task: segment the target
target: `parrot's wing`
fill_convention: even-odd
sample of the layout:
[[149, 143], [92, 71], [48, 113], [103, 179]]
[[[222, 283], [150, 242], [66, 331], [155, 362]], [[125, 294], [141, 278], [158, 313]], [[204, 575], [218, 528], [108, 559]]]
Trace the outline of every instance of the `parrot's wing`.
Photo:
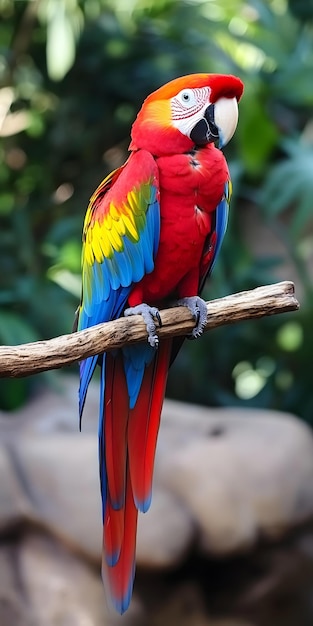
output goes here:
[[[134, 498], [140, 499], [139, 505], [148, 506], [152, 471], [148, 471], [153, 462], [155, 448], [153, 434], [157, 432], [163, 397], [166, 375], [158, 393], [157, 409], [152, 410], [150, 397], [151, 387], [154, 383], [156, 365], [154, 361], [148, 366], [155, 352], [148, 343], [131, 350], [129, 346], [115, 352], [88, 358], [80, 364], [80, 387], [79, 396], [81, 416], [89, 383], [98, 360], [101, 365], [100, 393], [99, 446], [100, 477], [103, 512], [103, 576], [108, 585], [113, 604], [120, 613], [125, 611], [130, 601], [134, 575], [137, 516], [137, 508]], [[123, 312], [133, 285], [154, 269], [154, 260], [158, 249], [160, 232], [160, 216], [158, 170], [152, 155], [144, 150], [132, 154], [124, 166], [113, 172], [102, 182], [92, 197], [86, 215], [83, 234], [82, 301], [78, 315], [78, 330], [119, 317]], [[142, 392], [134, 409], [130, 407], [129, 387], [135, 386], [137, 394], [142, 386]], [[157, 363], [166, 361], [166, 355], [162, 358], [164, 350], [158, 350]]]
[[215, 211], [212, 222], [212, 229], [205, 243], [201, 262], [199, 292], [201, 293], [206, 279], [212, 271], [219, 253], [227, 227], [230, 201], [232, 192], [232, 187], [231, 182], [229, 179], [225, 184], [223, 196]]
[[[123, 312], [132, 285], [142, 279], [144, 275], [151, 272], [154, 267], [154, 261], [159, 244], [160, 218], [158, 169], [151, 154], [143, 150], [132, 154], [124, 166], [112, 172], [99, 186], [91, 198], [85, 218], [83, 234], [82, 271], [82, 301], [79, 309], [77, 326], [79, 330], [119, 317]], [[86, 358], [80, 365], [81, 376], [79, 398], [81, 416], [89, 383], [99, 356]]]

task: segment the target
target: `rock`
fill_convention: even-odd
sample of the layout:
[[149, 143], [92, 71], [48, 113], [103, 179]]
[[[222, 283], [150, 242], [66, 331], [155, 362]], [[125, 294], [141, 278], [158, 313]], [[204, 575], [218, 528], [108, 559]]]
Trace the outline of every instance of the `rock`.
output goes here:
[[[266, 576], [256, 575], [246, 594], [240, 594], [247, 609], [247, 614], [223, 611], [225, 602], [236, 602], [235, 587], [241, 565], [234, 565], [230, 584], [221, 577], [219, 594], [221, 604], [212, 612], [216, 596], [216, 567], [231, 569], [231, 563], [250, 551], [249, 562], [270, 548], [267, 540], [258, 551], [260, 537], [270, 540], [286, 537], [290, 543], [295, 535], [287, 532], [313, 517], [313, 438], [309, 428], [293, 416], [267, 411], [228, 409], [209, 409], [167, 401], [164, 407], [157, 453], [152, 505], [148, 514], [139, 516], [137, 553], [138, 573], [131, 609], [123, 619], [125, 626], [157, 626], [161, 623], [216, 626], [280, 626], [299, 626], [292, 613], [289, 620], [271, 622], [271, 607], [263, 608], [265, 599], [286, 580], [286, 560], [280, 559], [281, 568], [257, 562], [256, 572], [266, 571]], [[68, 626], [88, 623], [94, 626], [118, 626], [123, 618], [106, 613], [100, 576], [101, 528], [101, 508], [99, 488], [97, 438], [98, 386], [93, 384], [86, 408], [83, 434], [77, 431], [77, 381], [71, 381], [60, 398], [54, 391], [34, 398], [32, 404], [11, 419], [1, 416], [0, 469], [0, 530], [2, 541], [0, 552], [0, 626]], [[305, 580], [296, 592], [297, 599], [304, 585], [313, 585], [312, 534], [309, 529], [305, 550], [307, 554]], [[296, 557], [296, 551], [290, 560], [290, 575], [286, 584], [294, 586]], [[264, 618], [250, 621], [250, 607], [257, 605]], [[211, 556], [228, 557], [228, 561], [212, 560]], [[305, 610], [311, 618], [311, 603]], [[193, 564], [193, 571], [189, 572], [187, 563]]]
[[91, 435], [71, 434], [52, 434], [46, 437], [35, 435], [25, 435], [22, 440], [17, 440], [14, 446], [15, 455], [23, 481], [24, 488], [32, 505], [35, 516], [51, 533], [63, 539], [68, 545], [72, 545], [76, 552], [80, 552], [99, 565], [100, 559], [102, 538], [101, 519], [101, 508], [98, 473], [98, 453], [96, 437]]
[[[77, 376], [55, 375], [55, 387], [42, 387], [31, 399], [27, 404], [14, 413], [6, 414], [0, 410], [1, 440], [6, 435], [11, 435], [21, 430], [29, 432], [34, 432], [42, 434], [49, 434], [53, 432], [79, 432], [78, 409], [78, 392], [79, 382]], [[92, 383], [89, 388], [82, 426], [82, 433], [90, 432], [97, 433], [99, 402], [99, 389], [97, 383]]]
[[211, 554], [227, 554], [253, 546], [259, 537], [279, 538], [289, 529], [313, 516], [313, 438], [310, 429], [298, 419], [290, 415], [253, 409], [218, 409], [210, 410], [168, 402], [164, 414], [161, 432], [157, 478], [178, 497], [197, 522], [200, 530], [202, 547]]
[[9, 447], [3, 445], [0, 449], [0, 533], [6, 533], [8, 529], [17, 524], [19, 519], [32, 517], [32, 508], [25, 493], [19, 477], [15, 470]]
[[16, 570], [16, 565], [18, 558], [19, 551], [17, 546], [10, 544], [6, 546], [2, 544], [0, 548], [0, 622], [1, 626], [36, 626], [31, 610], [28, 610], [27, 604], [25, 598], [21, 592], [20, 583]]
[[[167, 401], [164, 407], [158, 444], [152, 505], [148, 514], [139, 516], [138, 565], [147, 568], [162, 568], [176, 565], [182, 561], [195, 541], [210, 555], [226, 555], [253, 548], [260, 536], [270, 538], [281, 537], [287, 530], [313, 516], [313, 439], [310, 429], [298, 419], [286, 414], [259, 410], [209, 409]], [[98, 384], [91, 385], [91, 391], [85, 414], [86, 432], [78, 433], [76, 420], [77, 380], [69, 378], [69, 386], [60, 398], [51, 392], [34, 400], [31, 407], [22, 411], [24, 428], [23, 439], [6, 431], [5, 447], [0, 448], [0, 468], [3, 479], [0, 484], [0, 527], [19, 519], [32, 518], [94, 562], [99, 563], [101, 544], [101, 509], [99, 487], [96, 423]], [[52, 406], [57, 413], [56, 428], [64, 431], [53, 433]], [[20, 419], [15, 415], [15, 425]]]
[[67, 551], [64, 546], [50, 537], [37, 533], [28, 535], [15, 543], [14, 548], [0, 548], [0, 620], [1, 626], [116, 626], [123, 624], [127, 626], [141, 626], [142, 607], [136, 597], [124, 619], [108, 610], [101, 578], [97, 572], [91, 568], [74, 554]]
[[195, 528], [193, 519], [186, 508], [165, 488], [160, 488], [156, 482], [153, 492], [153, 498], [150, 510], [144, 515], [139, 515], [138, 520], [137, 561], [137, 566], [145, 568], [164, 569], [170, 567], [176, 566], [181, 563], [191, 545], [194, 540], [195, 534]]
[[[74, 435], [68, 434], [53, 434], [48, 437], [24, 435], [23, 442], [18, 439], [14, 446], [14, 461], [18, 466], [20, 476], [23, 476], [23, 487], [28, 500], [32, 518], [49, 530], [51, 534], [60, 537], [65, 542], [94, 562], [99, 565], [102, 545], [101, 506], [98, 471], [97, 437], [89, 435], [82, 436], [78, 433]], [[158, 489], [156, 484], [153, 497], [153, 505], [148, 514], [139, 516], [139, 528], [137, 550], [138, 563], [146, 567], [165, 567], [178, 563], [182, 558], [194, 538], [195, 531], [194, 524], [187, 510], [165, 489]], [[12, 520], [13, 503], [7, 510], [6, 518]], [[3, 503], [2, 518], [7, 507], [0, 491]], [[15, 496], [13, 489], [14, 501], [17, 505], [21, 495]], [[7, 476], [11, 475], [7, 467]]]
[[256, 626], [254, 622], [252, 623], [243, 619], [232, 617], [218, 617], [208, 608], [207, 603], [208, 595], [205, 596], [197, 579], [182, 580], [179, 578], [169, 587], [160, 589], [157, 582], [154, 591], [154, 597], [146, 597], [146, 610], [148, 618], [146, 621], [146, 626], [162, 626], [166, 625], [175, 626]]
[[29, 536], [22, 542], [19, 554], [19, 573], [25, 596], [37, 623], [41, 626], [83, 626], [87, 623], [109, 625], [103, 588], [99, 577], [74, 555], [70, 554], [54, 541], [48, 538], [39, 536]]

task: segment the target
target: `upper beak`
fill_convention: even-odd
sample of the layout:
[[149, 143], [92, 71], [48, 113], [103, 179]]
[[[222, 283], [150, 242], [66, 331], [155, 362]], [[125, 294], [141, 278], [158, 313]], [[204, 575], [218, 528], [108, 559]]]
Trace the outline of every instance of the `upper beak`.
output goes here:
[[238, 105], [236, 97], [230, 98], [222, 97], [217, 100], [215, 104], [210, 104], [205, 110], [203, 116], [195, 125], [190, 134], [190, 137], [195, 144], [201, 146], [215, 141], [220, 149], [225, 146], [234, 134], [238, 120]]
[[219, 141], [219, 132], [214, 120], [214, 113], [215, 105], [211, 103], [206, 109], [203, 116], [196, 124], [190, 133], [190, 137], [195, 144], [200, 146], [205, 145], [209, 143]]

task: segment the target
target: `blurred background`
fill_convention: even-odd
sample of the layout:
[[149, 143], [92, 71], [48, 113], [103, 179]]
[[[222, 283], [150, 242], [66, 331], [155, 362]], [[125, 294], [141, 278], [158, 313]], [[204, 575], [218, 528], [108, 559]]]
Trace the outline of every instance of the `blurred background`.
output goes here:
[[[103, 177], [126, 158], [130, 127], [145, 96], [163, 83], [184, 73], [213, 71], [239, 74], [247, 86], [240, 107], [239, 125], [234, 138], [225, 151], [230, 166], [234, 188], [229, 229], [212, 279], [205, 289], [207, 299], [287, 278], [295, 280], [301, 307], [300, 313], [223, 328], [207, 335], [201, 342], [185, 345], [170, 376], [168, 395], [174, 398], [210, 405], [271, 407], [291, 411], [311, 422], [313, 408], [311, 358], [313, 348], [312, 291], [313, 117], [313, 0], [223, 0], [0, 0], [0, 48], [0, 216], [0, 343], [13, 344], [51, 337], [70, 331], [80, 292], [80, 256], [82, 223], [89, 197]], [[0, 381], [0, 407], [9, 410], [24, 404], [41, 378]], [[54, 374], [43, 376], [53, 385]]]
[[[204, 294], [209, 299], [285, 279], [294, 280], [301, 311], [211, 331], [198, 342], [185, 342], [170, 375], [165, 406], [158, 449], [153, 505], [148, 516], [140, 516], [137, 576], [134, 601], [124, 624], [160, 626], [313, 626], [313, 441], [311, 427], [313, 420], [312, 367], [313, 339], [313, 0], [0, 0], [0, 344], [19, 344], [70, 332], [80, 295], [80, 261], [82, 225], [89, 197], [106, 174], [126, 159], [131, 125], [146, 95], [175, 76], [195, 72], [235, 73], [246, 83], [236, 134], [225, 150], [234, 185], [229, 227], [219, 259]], [[121, 621], [106, 615], [99, 569], [101, 535], [96, 442], [98, 387], [91, 384], [82, 437], [77, 434], [77, 366], [31, 378], [0, 380], [0, 626], [113, 626]], [[293, 412], [300, 420], [272, 411]], [[211, 408], [178, 404], [177, 400]]]

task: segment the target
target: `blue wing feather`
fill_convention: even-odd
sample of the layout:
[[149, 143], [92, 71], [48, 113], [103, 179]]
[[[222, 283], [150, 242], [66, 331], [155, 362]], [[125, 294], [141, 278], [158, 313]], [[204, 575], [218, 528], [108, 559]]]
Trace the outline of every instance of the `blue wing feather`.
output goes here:
[[[139, 282], [145, 274], [153, 271], [155, 256], [158, 248], [160, 231], [160, 219], [158, 177], [158, 171], [154, 158], [147, 152], [141, 151], [134, 154], [120, 170], [112, 173], [113, 187], [108, 180], [100, 185], [99, 192], [93, 195], [90, 215], [96, 220], [101, 211], [104, 215], [107, 204], [114, 203], [114, 196], [121, 198], [121, 190], [127, 188], [126, 182], [136, 180], [140, 191], [141, 182], [146, 183], [145, 195], [139, 191], [138, 201], [146, 203], [145, 215], [140, 218], [140, 235], [137, 241], [130, 237], [127, 231], [122, 237], [122, 251], [114, 251], [113, 255], [105, 257], [102, 262], [94, 261], [90, 267], [83, 258], [83, 294], [78, 323], [78, 331], [109, 320], [115, 319], [122, 314], [133, 284]], [[153, 357], [153, 351], [148, 345], [143, 347], [140, 359], [134, 356], [138, 349], [129, 349], [125, 355], [125, 369], [128, 388], [133, 406], [137, 399], [146, 363]], [[89, 384], [98, 361], [98, 356], [86, 358], [80, 365], [80, 385], [79, 396], [80, 418], [81, 418]], [[136, 194], [129, 194], [123, 199], [133, 211], [135, 220], [139, 212], [136, 202]], [[91, 219], [85, 228], [85, 241], [93, 236]], [[103, 398], [105, 378], [103, 373], [102, 380], [101, 399]], [[147, 194], [147, 180], [152, 180]], [[102, 366], [102, 373], [105, 368], [105, 359]], [[131, 185], [127, 191], [132, 192]]]
[[227, 228], [229, 212], [229, 206], [231, 190], [231, 184], [229, 180], [225, 185], [225, 189], [223, 198], [218, 205], [216, 209], [215, 224], [216, 242], [215, 246], [214, 255], [209, 271], [211, 272], [214, 266], [222, 245], [222, 244]]

